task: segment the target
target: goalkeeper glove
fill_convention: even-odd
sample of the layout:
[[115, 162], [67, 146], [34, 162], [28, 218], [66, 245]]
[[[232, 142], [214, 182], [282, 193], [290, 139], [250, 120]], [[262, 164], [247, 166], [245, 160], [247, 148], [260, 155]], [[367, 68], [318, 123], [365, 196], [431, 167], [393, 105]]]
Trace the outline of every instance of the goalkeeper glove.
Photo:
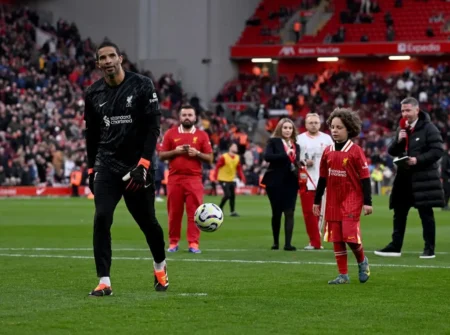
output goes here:
[[89, 188], [92, 194], [94, 194], [94, 189], [95, 173], [93, 169], [91, 168], [89, 169], [88, 170], [88, 179], [89, 177], [88, 184]]
[[150, 162], [142, 158], [138, 163], [137, 167], [132, 170], [126, 175], [123, 178], [124, 181], [129, 181], [126, 187], [126, 191], [136, 192], [144, 186], [148, 187], [146, 185], [147, 179], [147, 175], [148, 175], [147, 171], [150, 166]]

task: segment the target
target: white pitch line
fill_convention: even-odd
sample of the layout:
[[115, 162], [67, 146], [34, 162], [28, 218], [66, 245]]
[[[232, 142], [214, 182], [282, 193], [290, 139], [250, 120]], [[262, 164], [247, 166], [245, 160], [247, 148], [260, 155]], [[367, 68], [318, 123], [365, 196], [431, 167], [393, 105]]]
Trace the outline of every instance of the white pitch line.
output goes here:
[[[255, 264], [276, 264], [299, 265], [321, 265], [336, 266], [335, 262], [300, 261], [259, 260], [231, 260], [209, 259], [196, 258], [188, 259], [175, 259], [167, 258], [167, 261], [176, 262], [191, 262], [198, 263], [196, 262], [219, 263], [232, 263]], [[93, 256], [67, 255], [57, 255], [35, 254], [0, 254], [0, 257], [30, 258], [48, 258], [71, 259], [85, 259], [92, 260]], [[370, 266], [381, 267], [404, 268], [414, 268], [437, 269], [450, 269], [450, 266], [440, 265], [416, 265], [394, 264], [375, 264], [371, 263]], [[149, 261], [153, 259], [150, 257], [123, 257], [112, 257], [113, 260], [120, 260]]]
[[205, 293], [181, 293], [177, 295], [182, 296], [189, 296], [187, 297], [196, 296], [206, 296], [209, 294]]
[[[38, 247], [34, 248], [0, 248], [0, 251], [93, 251], [93, 248], [55, 248]], [[203, 251], [208, 252], [253, 252], [268, 251], [273, 253], [277, 251], [272, 251], [268, 249], [202, 249]], [[129, 252], [138, 251], [149, 251], [149, 248], [113, 248], [112, 251], [131, 251]], [[329, 253], [334, 251], [330, 249], [318, 250], [310, 250], [298, 249], [297, 252], [318, 253]], [[423, 251], [402, 251], [401, 254], [421, 254]], [[435, 252], [436, 255], [449, 255], [450, 252]], [[373, 250], [363, 250], [367, 253], [373, 253]]]

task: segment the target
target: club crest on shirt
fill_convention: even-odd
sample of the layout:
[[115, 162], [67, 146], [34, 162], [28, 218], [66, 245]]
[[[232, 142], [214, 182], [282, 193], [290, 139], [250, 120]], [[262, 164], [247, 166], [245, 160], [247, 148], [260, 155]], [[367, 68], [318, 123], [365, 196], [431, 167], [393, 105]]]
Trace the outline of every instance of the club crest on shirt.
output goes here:
[[133, 96], [131, 95], [127, 97], [127, 102], [126, 106], [127, 108], [132, 107], [132, 102]]
[[348, 161], [348, 158], [344, 158], [342, 164], [342, 166], [346, 166]]
[[198, 137], [193, 137], [193, 144], [196, 144], [197, 142]]

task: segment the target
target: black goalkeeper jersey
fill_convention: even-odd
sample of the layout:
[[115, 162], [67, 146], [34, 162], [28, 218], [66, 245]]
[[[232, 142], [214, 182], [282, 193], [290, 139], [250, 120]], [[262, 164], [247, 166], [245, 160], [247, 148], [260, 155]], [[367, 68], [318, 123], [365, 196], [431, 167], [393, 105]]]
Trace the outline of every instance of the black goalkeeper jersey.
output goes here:
[[119, 174], [125, 174], [137, 165], [138, 161], [142, 158], [151, 161], [152, 168], [158, 168], [154, 162], [157, 140], [160, 133], [160, 118], [161, 114], [157, 94], [150, 78], [131, 72], [126, 71], [124, 80], [117, 86], [109, 86], [102, 77], [85, 91], [85, 111], [84, 118], [86, 122], [86, 140], [88, 164], [88, 168], [93, 168], [96, 172], [106, 170]]

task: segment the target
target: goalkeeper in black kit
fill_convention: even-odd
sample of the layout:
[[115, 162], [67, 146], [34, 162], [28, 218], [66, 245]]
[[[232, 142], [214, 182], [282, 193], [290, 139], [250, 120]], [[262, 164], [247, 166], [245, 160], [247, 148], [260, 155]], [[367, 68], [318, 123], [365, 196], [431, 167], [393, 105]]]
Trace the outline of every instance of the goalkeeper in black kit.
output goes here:
[[157, 291], [166, 291], [169, 285], [165, 259], [165, 248], [163, 232], [155, 215], [155, 190], [153, 182], [154, 171], [151, 162], [154, 155], [158, 137], [160, 133], [160, 112], [158, 99], [151, 79], [132, 72], [124, 71], [121, 64], [123, 59], [117, 46], [109, 42], [104, 42], [98, 48], [96, 54], [98, 68], [103, 71], [104, 77], [96, 82], [87, 89], [85, 95], [86, 142], [89, 173], [89, 186], [95, 197], [95, 209], [93, 243], [97, 276], [101, 279], [98, 285], [89, 296], [103, 296], [112, 295], [110, 273], [112, 252], [111, 247], [111, 229], [114, 211], [122, 196], [130, 213], [144, 234], [153, 257], [154, 273], [154, 286]]

